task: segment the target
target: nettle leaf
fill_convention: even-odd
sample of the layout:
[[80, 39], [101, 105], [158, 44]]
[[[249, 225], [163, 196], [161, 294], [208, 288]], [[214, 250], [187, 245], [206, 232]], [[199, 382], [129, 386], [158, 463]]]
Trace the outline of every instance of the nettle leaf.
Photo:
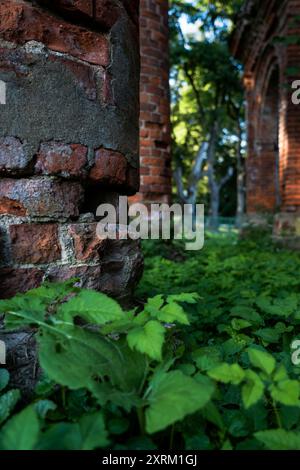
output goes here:
[[103, 325], [109, 322], [123, 318], [124, 314], [119, 304], [114, 300], [102, 293], [86, 289], [82, 289], [79, 294], [60, 306], [57, 313], [57, 317], [61, 318], [65, 321], [71, 321], [75, 316], [79, 316], [89, 323], [100, 325]]
[[181, 302], [185, 303], [194, 304], [198, 302], [200, 298], [200, 296], [196, 293], [184, 293], [180, 294], [169, 295], [166, 300], [170, 303], [177, 302]]
[[84, 415], [79, 422], [80, 432], [82, 441], [81, 446], [81, 450], [91, 450], [107, 446], [109, 442], [107, 438], [107, 434], [106, 430], [103, 416], [101, 412], [96, 412], [96, 413]]
[[197, 366], [200, 370], [205, 371], [209, 370], [215, 367], [219, 364], [222, 363], [222, 355], [218, 347], [209, 346], [207, 347], [203, 347], [196, 350], [192, 352], [192, 357], [195, 362]]
[[145, 374], [146, 362], [144, 356], [136, 352], [132, 353], [125, 341], [112, 341], [96, 332], [89, 331], [79, 327], [60, 325], [60, 335], [55, 331], [43, 331], [38, 337], [40, 365], [49, 377], [58, 383], [74, 390], [82, 388], [86, 388], [93, 392], [95, 379], [107, 377], [112, 385], [132, 394], [139, 388]]
[[128, 332], [134, 325], [135, 323], [135, 317], [136, 319], [134, 312], [130, 311], [132, 312], [124, 312], [123, 317], [123, 318], [114, 321], [105, 325], [101, 328], [101, 333], [104, 335], [108, 335], [114, 333], [120, 334]]
[[102, 382], [93, 382], [89, 388], [89, 389], [97, 401], [101, 406], [105, 406], [109, 402], [123, 409], [128, 413], [134, 408], [141, 407], [145, 404], [143, 400], [139, 397], [137, 393], [133, 393], [132, 391], [121, 391], [112, 386], [108, 383]]
[[34, 406], [38, 416], [42, 419], [45, 419], [48, 412], [51, 411], [55, 410], [57, 407], [57, 406], [53, 401], [44, 399], [46, 400], [40, 400], [35, 403]]
[[262, 325], [264, 324], [264, 321], [260, 314], [253, 308], [242, 305], [238, 306], [236, 306], [232, 308], [230, 312], [230, 316], [238, 317], [250, 322], [253, 324]]
[[0, 369], [0, 391], [5, 389], [7, 386], [9, 382], [10, 377], [9, 372], [5, 369]]
[[38, 439], [40, 431], [40, 426], [38, 418], [33, 406], [29, 406], [19, 413], [11, 418], [3, 427], [1, 430], [0, 443], [0, 449], [5, 450], [32, 450], [34, 449]]
[[237, 364], [232, 364], [224, 363], [214, 368], [209, 370], [207, 373], [209, 376], [217, 381], [224, 383], [230, 383], [234, 385], [237, 385], [243, 381], [245, 377], [245, 371]]
[[19, 390], [15, 389], [14, 390], [10, 390], [4, 394], [0, 396], [0, 424], [2, 423], [8, 418], [21, 396], [21, 394]]
[[231, 322], [231, 325], [234, 330], [239, 331], [243, 329], [249, 328], [249, 327], [253, 325], [248, 321], [247, 320], [234, 318]]
[[252, 348], [248, 348], [248, 353], [249, 359], [252, 365], [258, 368], [264, 372], [268, 375], [271, 375], [275, 369], [276, 363], [275, 359], [268, 353], [267, 352]]
[[73, 389], [88, 387], [90, 380], [93, 375], [97, 375], [102, 376], [109, 375], [110, 370], [118, 365], [118, 353], [110, 342], [98, 334], [83, 329], [79, 327], [60, 325], [59, 331], [43, 330], [37, 337], [39, 348], [39, 358], [41, 366], [50, 378], [54, 380], [58, 383]]
[[24, 294], [18, 294], [12, 299], [0, 301], [0, 312], [10, 314], [5, 316], [5, 327], [9, 330], [28, 325], [35, 325], [44, 320], [47, 308], [53, 303], [65, 297], [71, 293], [79, 291], [74, 287], [75, 279], [64, 282], [66, 283], [47, 283], [35, 289], [30, 290]]
[[274, 378], [274, 381], [279, 382], [288, 379], [288, 375], [285, 366], [282, 364], [281, 364], [276, 371], [273, 378]]
[[164, 304], [165, 303], [163, 295], [158, 295], [154, 297], [149, 299], [145, 305], [145, 310], [149, 311], [149, 313], [154, 312], [154, 313], [158, 311]]
[[248, 344], [249, 343], [240, 338], [235, 337], [229, 339], [222, 344], [222, 351], [225, 357], [228, 356], [233, 356], [238, 353], [242, 351]]
[[79, 280], [74, 278], [68, 280], [64, 282], [46, 282], [39, 287], [31, 290], [22, 295], [28, 298], [33, 298], [35, 297], [41, 299], [47, 305], [48, 305], [69, 295], [72, 293], [79, 291], [79, 288], [75, 287], [75, 283]]
[[296, 432], [287, 431], [282, 429], [276, 429], [274, 430], [269, 430], [256, 432], [254, 435], [256, 439], [264, 444], [267, 449], [272, 450], [300, 450], [300, 433]]
[[127, 341], [130, 348], [138, 351], [149, 356], [152, 359], [159, 361], [162, 359], [162, 348], [164, 341], [165, 332], [165, 328], [157, 321], [151, 320], [143, 326], [135, 328], [128, 333], [127, 337]]
[[264, 384], [260, 378], [255, 372], [251, 370], [246, 370], [246, 382], [242, 388], [242, 397], [245, 408], [247, 409], [255, 404], [262, 398], [264, 391]]
[[190, 323], [187, 315], [182, 307], [176, 303], [173, 302], [166, 305], [159, 311], [156, 318], [162, 322], [168, 323], [172, 323], [176, 322], [185, 325], [189, 325]]
[[291, 294], [284, 298], [279, 298], [272, 300], [271, 298], [263, 296], [259, 297], [256, 301], [257, 306], [264, 312], [269, 314], [286, 318], [293, 314], [297, 310], [298, 302], [298, 298], [296, 294]]
[[223, 430], [224, 432], [225, 428], [225, 425], [222, 416], [219, 411], [216, 405], [211, 401], [207, 403], [207, 404], [201, 411], [202, 414], [204, 418], [219, 427], [219, 429]]
[[266, 343], [278, 343], [280, 339], [281, 333], [276, 330], [273, 328], [264, 328], [256, 331], [254, 334], [260, 338]]
[[270, 391], [271, 395], [274, 400], [283, 404], [291, 406], [295, 406], [300, 404], [299, 400], [300, 386], [299, 382], [295, 380], [283, 380], [277, 383], [270, 386]]
[[81, 450], [82, 440], [79, 425], [78, 423], [71, 423], [62, 422], [52, 425], [41, 435], [36, 447], [37, 450]]
[[0, 311], [6, 313], [4, 322], [6, 331], [13, 330], [22, 327], [30, 325], [31, 326], [37, 325], [41, 322], [43, 322], [46, 314], [45, 305], [42, 299], [37, 298], [19, 297], [18, 296], [7, 302], [7, 308], [2, 305], [0, 300]]
[[153, 384], [150, 380], [150, 387], [153, 387], [148, 397], [149, 406], [146, 410], [146, 429], [148, 433], [152, 434], [161, 430], [178, 421], [182, 420], [186, 416], [193, 413], [202, 408], [208, 403], [213, 393], [214, 389], [213, 385], [207, 382], [205, 386], [192, 378], [185, 375], [180, 371], [172, 371], [160, 375]]

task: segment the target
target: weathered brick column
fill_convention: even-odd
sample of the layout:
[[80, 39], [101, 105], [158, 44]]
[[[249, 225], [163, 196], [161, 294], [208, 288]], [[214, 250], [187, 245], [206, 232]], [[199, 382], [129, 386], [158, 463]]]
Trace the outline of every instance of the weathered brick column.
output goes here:
[[168, 0], [140, 0], [140, 42], [141, 66], [140, 99], [141, 103], [140, 116], [140, 148], [141, 182], [140, 193], [131, 200], [135, 201], [142, 201], [146, 203], [157, 202], [168, 202], [171, 197], [171, 156], [170, 145], [171, 141], [170, 118], [169, 73], [169, 47], [168, 42], [169, 38], [168, 17]]
[[300, 35], [300, 23], [296, 20], [300, 13], [300, 0], [285, 0], [281, 2], [274, 0], [247, 0], [245, 4], [232, 41], [232, 49], [235, 56], [241, 60], [245, 67], [244, 81], [246, 90], [248, 138], [247, 181], [247, 209], [249, 215], [277, 213], [275, 220], [274, 232], [275, 236], [300, 236], [300, 106], [293, 103], [292, 96], [295, 91], [292, 87], [293, 82], [300, 79], [300, 46], [290, 39]]
[[79, 277], [83, 286], [97, 289], [119, 297], [125, 296], [130, 293], [141, 273], [142, 261], [138, 242], [129, 241], [108, 241], [97, 239], [95, 211], [100, 202], [116, 202], [119, 194], [133, 195], [139, 187], [138, 115], [139, 111], [138, 0], [39, 0], [35, 1], [0, 0], [0, 78], [6, 85], [6, 104], [0, 107], [0, 299], [39, 285], [44, 280], [62, 280], [71, 277]]

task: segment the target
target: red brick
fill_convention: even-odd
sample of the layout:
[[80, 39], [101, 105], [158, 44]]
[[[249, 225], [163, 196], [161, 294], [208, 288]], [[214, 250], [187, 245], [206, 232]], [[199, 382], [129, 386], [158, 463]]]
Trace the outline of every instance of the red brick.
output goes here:
[[42, 177], [43, 178], [18, 179], [4, 179], [0, 180], [0, 214], [21, 215], [26, 215], [34, 217], [46, 217], [52, 219], [67, 219], [70, 217], [75, 217], [79, 215], [79, 208], [82, 202], [83, 196], [83, 191], [81, 185], [75, 182], [63, 182], [53, 179]]
[[28, 166], [32, 158], [29, 156], [24, 148], [23, 143], [18, 139], [14, 137], [6, 137], [0, 139], [0, 174], [4, 175], [9, 174], [14, 174], [19, 173], [25, 170]]
[[[171, 142], [170, 119], [169, 83], [168, 48], [168, 1], [141, 1], [140, 8], [140, 23], [141, 39], [140, 43], [141, 59], [141, 72], [140, 95], [141, 106], [140, 119], [141, 127], [140, 136], [141, 186], [140, 190], [142, 194], [140, 200], [155, 202], [155, 192], [159, 203], [161, 200], [161, 190], [167, 191], [167, 200], [171, 199], [171, 173], [165, 170], [165, 161], [170, 159], [170, 149], [167, 143], [165, 147], [158, 146], [157, 142]], [[152, 180], [149, 175], [154, 175], [158, 177]], [[160, 160], [152, 158], [156, 156]], [[153, 166], [155, 170], [151, 171]], [[150, 198], [149, 188], [151, 192]]]
[[70, 225], [68, 231], [73, 241], [75, 256], [78, 261], [88, 261], [92, 262], [99, 261], [104, 250], [107, 244], [107, 239], [100, 239], [97, 235], [96, 228], [97, 230], [97, 223], [83, 223], [81, 224], [74, 224]]
[[33, 40], [43, 43], [50, 49], [60, 52], [69, 54], [90, 63], [104, 66], [108, 66], [110, 61], [110, 56], [108, 39], [102, 34], [99, 34], [76, 25], [67, 22], [47, 12], [35, 7], [28, 2], [13, 0], [2, 0], [0, 6], [0, 29], [2, 39], [20, 44]]
[[66, 177], [82, 177], [85, 173], [84, 169], [87, 164], [87, 149], [85, 146], [78, 144], [65, 144], [57, 142], [47, 142], [42, 144], [41, 145], [37, 157], [37, 161], [35, 167], [35, 172], [39, 174], [48, 175], [58, 175]]
[[38, 287], [41, 283], [44, 275], [43, 271], [35, 268], [22, 269], [20, 268], [5, 268], [0, 270], [0, 299], [10, 298], [14, 296], [18, 293], [22, 293], [34, 288]]
[[[76, 82], [78, 87], [83, 90], [89, 100], [96, 101], [98, 97], [99, 87], [97, 80], [97, 74], [99, 77], [103, 74], [102, 80], [104, 83], [104, 72], [101, 70], [95, 70], [95, 68], [86, 63], [81, 63], [76, 60], [69, 58], [53, 55], [52, 55], [47, 59], [51, 62], [58, 62], [71, 72], [76, 78]], [[104, 88], [104, 85], [101, 86]]]
[[41, 5], [46, 5], [50, 8], [54, 8], [56, 10], [71, 14], [71, 17], [81, 18], [83, 14], [88, 16], [88, 17], [92, 18], [93, 14], [93, 0], [37, 0]]
[[95, 163], [92, 169], [91, 169], [89, 177], [94, 183], [98, 183], [109, 184], [115, 186], [120, 186], [125, 185], [127, 177], [127, 159], [121, 153], [114, 151], [102, 148], [95, 151]]
[[[121, 10], [115, 0], [94, 0], [83, 0], [38, 0], [39, 3], [48, 5], [51, 8], [53, 8], [70, 16], [70, 18], [80, 19], [85, 16], [98, 23], [101, 28], [109, 30], [116, 22], [121, 14]], [[95, 8], [93, 5], [94, 2]]]
[[61, 250], [58, 235], [58, 226], [55, 224], [21, 224], [19, 225], [11, 225], [9, 229], [11, 241], [11, 250], [13, 262], [23, 264], [41, 264], [55, 261], [60, 259], [61, 255]]
[[98, 290], [102, 290], [101, 287], [101, 265], [93, 266], [86, 265], [80, 266], [71, 266], [67, 265], [65, 266], [52, 266], [48, 269], [46, 273], [46, 277], [49, 281], [62, 282], [69, 279], [74, 278], [78, 278], [78, 283], [81, 287]]

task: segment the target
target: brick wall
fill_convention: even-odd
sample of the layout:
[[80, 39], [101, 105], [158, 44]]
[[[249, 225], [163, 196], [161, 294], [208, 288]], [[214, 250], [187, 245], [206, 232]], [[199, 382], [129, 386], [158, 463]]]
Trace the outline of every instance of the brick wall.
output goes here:
[[[236, 57], [242, 61], [245, 67], [245, 83], [247, 106], [248, 138], [247, 182], [247, 213], [264, 212], [299, 212], [300, 206], [300, 107], [292, 103], [292, 82], [300, 77], [300, 46], [276, 41], [278, 37], [300, 36], [300, 23], [295, 22], [295, 18], [300, 15], [300, 0], [286, 0], [282, 1], [272, 0], [247, 0], [245, 4], [232, 41], [232, 50]], [[298, 67], [299, 71], [291, 75], [290, 71]]]
[[119, 194], [133, 195], [139, 187], [138, 115], [139, 106], [138, 0], [40, 0], [36, 1], [2, 0], [0, 4], [0, 79], [6, 83], [6, 105], [1, 105], [0, 114], [0, 299], [36, 286], [46, 279], [61, 280], [75, 276], [81, 278], [81, 285], [94, 288], [119, 297], [129, 294], [141, 274], [142, 259], [137, 242], [100, 240], [96, 235], [95, 209], [102, 202], [116, 203]]
[[170, 109], [169, 86], [169, 61], [168, 40], [169, 36], [168, 25], [168, 0], [140, 0], [140, 41], [141, 63], [140, 104], [140, 166], [141, 182], [140, 193], [131, 201], [156, 202], [169, 202], [171, 194], [171, 166], [170, 143]]

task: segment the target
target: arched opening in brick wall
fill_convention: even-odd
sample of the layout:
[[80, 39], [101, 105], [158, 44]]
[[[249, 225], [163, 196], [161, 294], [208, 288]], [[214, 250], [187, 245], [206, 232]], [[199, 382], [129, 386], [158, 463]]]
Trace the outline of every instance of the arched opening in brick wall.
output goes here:
[[258, 126], [258, 135], [259, 133], [258, 144], [259, 162], [261, 179], [260, 180], [261, 190], [264, 195], [264, 205], [266, 210], [273, 211], [280, 207], [281, 202], [280, 191], [280, 179], [279, 144], [279, 129], [280, 103], [279, 68], [277, 64], [274, 64], [270, 71], [266, 81], [266, 85], [262, 95], [260, 120]]

